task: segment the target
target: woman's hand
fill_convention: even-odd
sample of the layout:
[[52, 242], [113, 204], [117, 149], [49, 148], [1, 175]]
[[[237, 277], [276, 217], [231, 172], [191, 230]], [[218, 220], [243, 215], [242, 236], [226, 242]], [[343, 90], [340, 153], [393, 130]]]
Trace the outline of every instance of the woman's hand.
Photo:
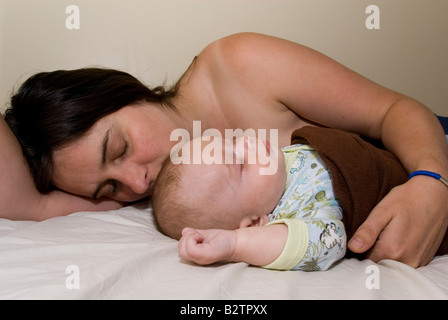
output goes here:
[[423, 176], [418, 176], [413, 178], [406, 183], [393, 189], [374, 209], [366, 220], [358, 229], [348, 244], [350, 250], [356, 253], [362, 253], [367, 252], [367, 257], [375, 262], [385, 259], [391, 259], [403, 262], [413, 267], [418, 267], [428, 264], [433, 258], [447, 230], [448, 220], [448, 188], [435, 179]]

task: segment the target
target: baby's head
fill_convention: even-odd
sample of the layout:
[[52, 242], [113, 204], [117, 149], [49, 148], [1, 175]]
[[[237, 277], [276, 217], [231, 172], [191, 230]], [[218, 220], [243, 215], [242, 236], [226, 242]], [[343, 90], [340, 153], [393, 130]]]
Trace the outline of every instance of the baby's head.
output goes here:
[[[199, 229], [222, 229], [233, 230], [239, 228], [267, 224], [268, 216], [279, 202], [285, 187], [286, 175], [282, 153], [275, 150], [269, 150], [264, 141], [250, 137], [245, 137], [232, 143], [229, 151], [229, 143], [223, 142], [221, 152], [224, 160], [226, 153], [232, 152], [232, 162], [212, 163], [203, 160], [199, 164], [189, 163], [174, 164], [170, 158], [166, 160], [158, 176], [153, 193], [153, 209], [156, 220], [161, 231], [168, 236], [176, 239], [180, 239], [183, 228], [188, 227]], [[254, 161], [249, 161], [249, 157], [260, 148], [264, 148], [264, 152], [272, 157], [271, 161], [278, 161], [278, 169], [274, 174], [266, 175], [260, 174], [260, 169], [267, 166], [265, 162], [261, 163], [258, 158]], [[193, 140], [183, 145], [183, 150], [192, 150]], [[202, 141], [201, 151], [207, 150], [207, 144]]]

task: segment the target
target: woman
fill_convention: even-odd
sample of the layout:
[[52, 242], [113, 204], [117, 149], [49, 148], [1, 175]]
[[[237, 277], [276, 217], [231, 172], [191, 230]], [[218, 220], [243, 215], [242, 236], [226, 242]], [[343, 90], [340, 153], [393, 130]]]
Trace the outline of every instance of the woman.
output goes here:
[[[338, 128], [382, 141], [385, 146], [397, 156], [408, 171], [429, 170], [448, 178], [448, 150], [443, 130], [433, 113], [417, 101], [382, 87], [351, 71], [325, 56], [295, 43], [263, 35], [244, 33], [226, 37], [211, 44], [201, 52], [175, 87], [168, 91], [158, 88], [152, 91], [143, 89], [134, 79], [120, 73], [87, 69], [69, 73], [60, 72], [39, 75], [28, 80], [12, 100], [12, 108], [7, 114], [8, 122], [20, 141], [39, 191], [52, 193], [39, 195], [32, 185], [30, 176], [23, 161], [10, 167], [20, 156], [19, 147], [3, 123], [0, 143], [7, 156], [2, 152], [0, 181], [14, 181], [13, 186], [3, 186], [1, 196], [14, 202], [2, 201], [2, 216], [15, 219], [25, 218], [38, 220], [50, 215], [59, 215], [87, 208], [114, 207], [114, 203], [96, 202], [104, 197], [126, 202], [138, 200], [151, 194], [153, 183], [174, 142], [169, 140], [171, 131], [177, 128], [185, 128], [192, 134], [193, 120], [201, 121], [202, 130], [213, 128], [223, 131], [228, 128], [278, 129], [279, 147], [289, 145], [292, 131], [305, 125], [318, 125]], [[446, 231], [448, 222], [448, 188], [434, 178], [418, 176], [391, 191], [373, 211], [348, 244], [353, 252], [365, 252], [370, 249], [368, 256], [375, 261], [387, 258], [398, 260], [415, 267], [427, 264], [433, 257]], [[53, 187], [82, 197], [76, 198], [60, 191], [54, 191]]]

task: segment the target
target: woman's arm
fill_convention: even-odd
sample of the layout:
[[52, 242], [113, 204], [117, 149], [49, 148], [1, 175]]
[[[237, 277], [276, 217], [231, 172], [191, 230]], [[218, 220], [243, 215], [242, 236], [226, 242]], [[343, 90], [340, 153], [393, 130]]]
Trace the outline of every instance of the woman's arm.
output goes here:
[[96, 202], [71, 195], [58, 191], [54, 191], [45, 195], [40, 194], [35, 187], [30, 171], [24, 158], [21, 151], [20, 145], [2, 117], [0, 115], [0, 218], [5, 218], [13, 220], [30, 220], [41, 221], [55, 216], [66, 215], [77, 211], [118, 209], [121, 205], [114, 201]]
[[[215, 61], [215, 74], [225, 75], [234, 82], [233, 92], [257, 92], [250, 100], [261, 96], [265, 102], [264, 106], [281, 105], [284, 109], [279, 108], [278, 115], [291, 111], [298, 115], [296, 125], [304, 125], [299, 118], [323, 125], [357, 133], [375, 139], [381, 139], [386, 147], [397, 156], [409, 172], [416, 170], [431, 170], [448, 178], [448, 150], [444, 134], [438, 121], [430, 110], [415, 100], [381, 86], [361, 76], [322, 54], [298, 44], [280, 39], [256, 34], [238, 34], [215, 42], [209, 49]], [[437, 180], [427, 177], [417, 177], [394, 189], [372, 213], [348, 245], [353, 251], [364, 252], [373, 246], [370, 257], [376, 261], [387, 258], [398, 260], [413, 266], [424, 265], [432, 259], [447, 228], [448, 222], [448, 189]], [[292, 129], [279, 127], [279, 131]]]
[[[413, 178], [403, 185], [392, 190], [372, 212], [364, 223], [353, 236], [353, 241], [348, 245], [353, 252], [365, 252], [372, 248], [368, 253], [369, 258], [376, 261], [386, 258], [402, 261], [414, 267], [425, 265], [432, 260], [447, 230], [448, 220], [448, 188], [439, 181], [429, 177], [419, 176]], [[382, 122], [380, 136], [385, 146], [397, 156], [409, 173], [418, 170], [427, 170], [439, 173], [444, 177], [448, 177], [448, 148], [444, 134], [439, 122], [432, 112], [414, 100], [406, 99], [400, 99], [390, 106]]]
[[235, 230], [222, 230], [218, 229], [202, 230], [198, 230], [190, 228], [185, 228], [182, 233], [182, 237], [179, 242], [179, 254], [184, 258], [201, 265], [206, 265], [221, 261], [234, 262], [244, 262], [252, 265], [261, 266], [267, 265], [274, 261], [282, 252], [286, 242], [288, 234], [288, 227], [284, 224], [255, 227], [243, 228]]

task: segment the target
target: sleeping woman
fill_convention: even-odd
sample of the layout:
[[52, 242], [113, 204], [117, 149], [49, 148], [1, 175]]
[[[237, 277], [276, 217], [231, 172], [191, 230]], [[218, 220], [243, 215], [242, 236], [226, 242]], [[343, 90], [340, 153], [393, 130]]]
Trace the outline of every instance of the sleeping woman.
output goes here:
[[[399, 158], [408, 173], [426, 169], [448, 178], [448, 150], [444, 131], [437, 118], [429, 109], [417, 101], [372, 82], [320, 53], [296, 43], [260, 34], [241, 33], [218, 40], [207, 46], [196, 58], [175, 86], [166, 90], [160, 86], [151, 90], [128, 74], [114, 70], [100, 69], [84, 69], [36, 74], [27, 80], [11, 99], [11, 104], [5, 115], [8, 126], [0, 119], [0, 181], [0, 216], [4, 218], [38, 220], [82, 210], [106, 210], [150, 196], [158, 173], [175, 142], [170, 140], [170, 133], [177, 128], [184, 128], [193, 136], [192, 121], [201, 121], [202, 131], [212, 127], [224, 133], [225, 129], [278, 129], [279, 147], [289, 145], [292, 131], [306, 125], [337, 128], [381, 141], [385, 147]], [[448, 225], [448, 188], [432, 177], [417, 176], [392, 190], [373, 210], [348, 243], [353, 252], [368, 252], [369, 258], [375, 261], [387, 258], [401, 261], [415, 267], [429, 263], [440, 244]]]

